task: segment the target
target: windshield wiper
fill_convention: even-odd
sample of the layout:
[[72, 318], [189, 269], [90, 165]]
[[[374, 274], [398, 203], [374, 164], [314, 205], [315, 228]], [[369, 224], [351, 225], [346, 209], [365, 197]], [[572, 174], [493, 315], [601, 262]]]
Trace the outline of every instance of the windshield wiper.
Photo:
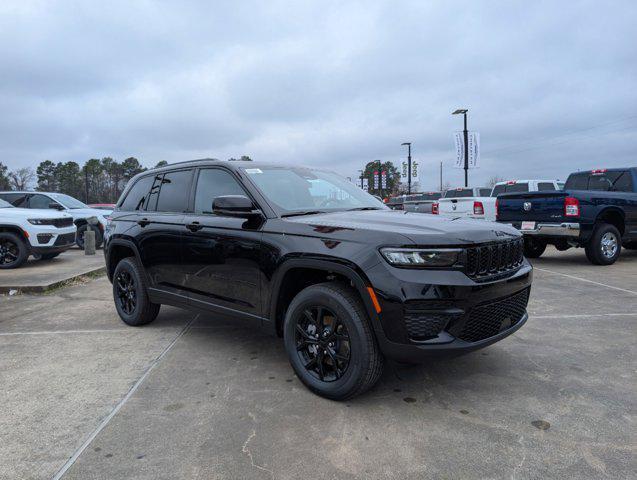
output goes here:
[[304, 211], [294, 212], [280, 215], [282, 216], [280, 217], [289, 217], [296, 216], [309, 215], [327, 213], [324, 211], [316, 210], [313, 210], [309, 211]]
[[366, 207], [359, 207], [346, 210], [349, 211], [356, 211], [373, 210], [381, 210], [381, 208], [379, 207], [373, 207], [370, 206]]

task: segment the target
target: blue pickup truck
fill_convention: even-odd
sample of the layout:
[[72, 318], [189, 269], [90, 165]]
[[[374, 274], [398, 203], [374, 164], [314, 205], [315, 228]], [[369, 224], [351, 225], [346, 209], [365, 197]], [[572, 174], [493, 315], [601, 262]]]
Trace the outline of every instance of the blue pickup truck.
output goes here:
[[525, 241], [525, 255], [530, 258], [538, 258], [550, 243], [561, 251], [574, 247], [583, 247], [590, 262], [596, 265], [609, 265], [614, 263], [619, 256], [622, 248], [637, 249], [637, 167], [627, 168], [602, 169], [572, 173], [568, 178], [563, 190], [499, 195], [496, 204], [497, 221], [513, 225], [523, 233]]

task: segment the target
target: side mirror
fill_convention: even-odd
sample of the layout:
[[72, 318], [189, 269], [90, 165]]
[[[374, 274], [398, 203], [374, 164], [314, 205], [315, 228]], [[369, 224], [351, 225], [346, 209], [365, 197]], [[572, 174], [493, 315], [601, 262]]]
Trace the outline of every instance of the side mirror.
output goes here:
[[243, 218], [249, 218], [262, 215], [261, 214], [260, 210], [256, 209], [252, 201], [247, 197], [243, 195], [223, 195], [215, 198], [212, 203], [212, 210], [214, 214]]
[[64, 208], [64, 207], [56, 202], [50, 202], [48, 206], [49, 209], [63, 210]]

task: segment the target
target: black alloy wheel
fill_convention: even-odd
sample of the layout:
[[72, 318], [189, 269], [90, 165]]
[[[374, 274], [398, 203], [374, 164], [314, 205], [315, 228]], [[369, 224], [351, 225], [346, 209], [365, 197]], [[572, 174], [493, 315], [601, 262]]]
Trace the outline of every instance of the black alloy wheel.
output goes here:
[[160, 308], [160, 304], [156, 304], [151, 302], [148, 296], [145, 278], [143, 272], [136, 261], [132, 256], [119, 261], [113, 273], [113, 296], [116, 309], [121, 319], [127, 324], [133, 326], [140, 326], [152, 322], [158, 315]]
[[116, 299], [122, 311], [128, 315], [131, 315], [134, 311], [137, 304], [137, 292], [134, 280], [129, 272], [125, 270], [121, 270], [117, 275], [115, 279]]
[[325, 382], [335, 381], [342, 377], [347, 370], [351, 355], [349, 335], [346, 328], [335, 313], [325, 307], [318, 305], [308, 307], [298, 314], [296, 319], [295, 334], [296, 347], [299, 358], [307, 371], [318, 379]]
[[8, 232], [0, 232], [0, 269], [12, 269], [20, 266], [28, 259], [28, 252], [25, 242], [16, 235]]
[[381, 375], [384, 361], [371, 326], [369, 315], [358, 292], [348, 285], [340, 282], [327, 282], [309, 286], [298, 293], [292, 300], [286, 311], [283, 327], [284, 343], [291, 365], [300, 381], [314, 393], [333, 400], [344, 400], [358, 395], [368, 390], [377, 382]]

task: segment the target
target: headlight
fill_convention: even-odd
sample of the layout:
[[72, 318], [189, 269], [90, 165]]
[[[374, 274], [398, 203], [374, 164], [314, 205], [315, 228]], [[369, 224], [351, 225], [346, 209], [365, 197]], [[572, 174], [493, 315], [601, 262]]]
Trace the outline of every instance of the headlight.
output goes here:
[[34, 225], [49, 225], [51, 224], [51, 220], [49, 219], [28, 219], [28, 222]]
[[403, 267], [449, 267], [455, 265], [458, 261], [463, 249], [420, 249], [398, 248], [382, 248], [380, 251], [384, 258], [392, 265]]

